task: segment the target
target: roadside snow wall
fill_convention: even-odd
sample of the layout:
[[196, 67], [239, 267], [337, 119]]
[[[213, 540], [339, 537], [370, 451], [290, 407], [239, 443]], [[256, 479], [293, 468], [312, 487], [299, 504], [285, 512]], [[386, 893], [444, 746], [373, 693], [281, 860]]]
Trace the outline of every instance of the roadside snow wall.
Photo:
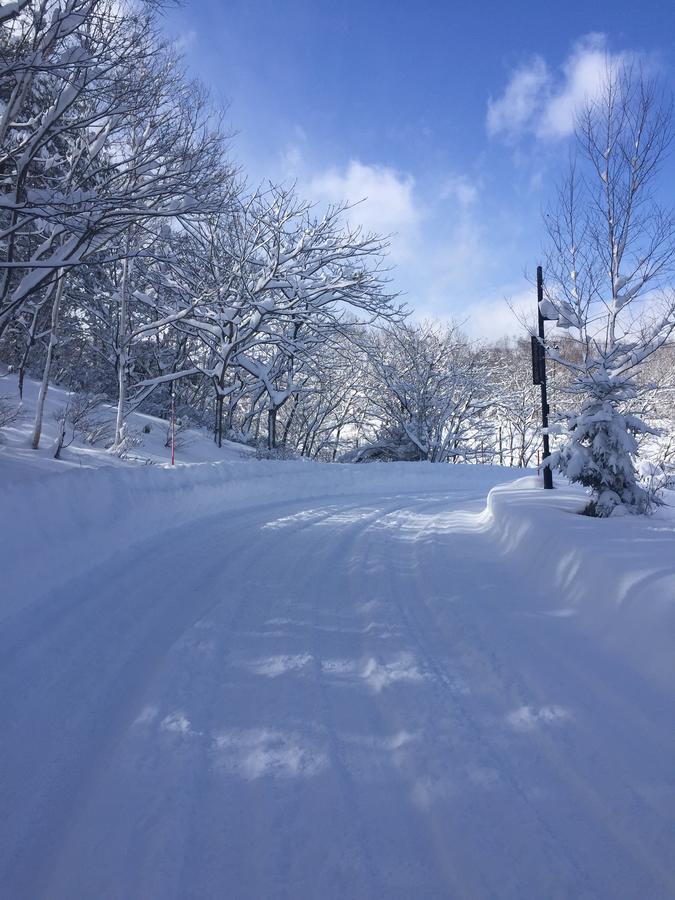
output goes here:
[[675, 657], [672, 652], [675, 630], [675, 518], [672, 508], [661, 508], [651, 517], [626, 516], [595, 519], [578, 514], [588, 499], [580, 491], [564, 487], [552, 492], [544, 492], [536, 478], [525, 478], [494, 488], [489, 494], [485, 518], [497, 544], [540, 595], [543, 609], [548, 603], [552, 614], [574, 616], [575, 623], [615, 652], [619, 653], [648, 677], [671, 689], [675, 678]]

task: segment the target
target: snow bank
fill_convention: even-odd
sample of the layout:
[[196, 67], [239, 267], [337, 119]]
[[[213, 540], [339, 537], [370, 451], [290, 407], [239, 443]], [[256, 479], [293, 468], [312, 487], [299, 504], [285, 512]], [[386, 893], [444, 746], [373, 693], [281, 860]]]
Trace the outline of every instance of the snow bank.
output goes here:
[[587, 501], [586, 495], [574, 488], [559, 488], [553, 493], [543, 492], [537, 478], [523, 478], [513, 483], [496, 487], [490, 492], [485, 517], [498, 546], [527, 577], [551, 615], [568, 616], [650, 678], [672, 688], [675, 666], [672, 649], [675, 632], [675, 516], [672, 508], [661, 508], [651, 518], [628, 516], [596, 520], [578, 514]]

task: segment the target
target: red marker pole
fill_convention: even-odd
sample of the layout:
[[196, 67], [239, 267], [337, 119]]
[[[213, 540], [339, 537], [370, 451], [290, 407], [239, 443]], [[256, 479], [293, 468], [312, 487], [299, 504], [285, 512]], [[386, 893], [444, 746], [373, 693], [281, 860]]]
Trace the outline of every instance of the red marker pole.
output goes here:
[[175, 395], [173, 386], [172, 384], [171, 395], [171, 466], [175, 465]]

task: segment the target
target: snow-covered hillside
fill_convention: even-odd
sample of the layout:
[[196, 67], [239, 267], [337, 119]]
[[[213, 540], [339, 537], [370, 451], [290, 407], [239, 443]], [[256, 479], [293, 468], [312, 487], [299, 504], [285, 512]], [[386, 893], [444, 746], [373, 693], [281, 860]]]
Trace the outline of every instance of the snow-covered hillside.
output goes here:
[[[18, 377], [0, 366], [0, 396], [10, 408], [20, 407], [19, 417], [0, 432], [0, 480], [31, 478], [39, 474], [64, 472], [72, 468], [94, 468], [121, 465], [129, 466], [170, 464], [171, 454], [170, 448], [166, 446], [169, 433], [169, 423], [163, 419], [139, 413], [131, 413], [127, 420], [129, 432], [134, 436], [134, 444], [123, 459], [106, 451], [106, 444], [111, 443], [114, 432], [115, 408], [103, 403], [92, 415], [99, 423], [109, 423], [107, 438], [105, 433], [94, 445], [86, 443], [79, 434], [72, 435], [72, 429], [68, 429], [68, 441], [73, 441], [62, 451], [60, 460], [53, 459], [58, 427], [55, 418], [76, 395], [56, 385], [51, 385], [47, 394], [40, 447], [37, 451], [30, 447], [39, 388], [39, 383], [31, 379], [25, 379], [22, 402], [18, 398]], [[249, 447], [225, 441], [223, 448], [218, 448], [207, 431], [191, 428], [180, 432], [175, 460], [177, 465], [238, 459], [253, 452]]]
[[2, 740], [0, 747], [0, 885], [8, 898], [209, 898], [538, 897], [667, 898], [675, 892], [671, 850], [675, 816], [675, 564], [675, 519], [667, 508], [648, 519], [627, 517], [598, 521], [576, 515], [584, 496], [566, 487], [544, 494], [534, 476], [496, 467], [407, 464], [334, 465], [237, 459], [175, 468], [118, 465], [2, 481], [0, 652]]

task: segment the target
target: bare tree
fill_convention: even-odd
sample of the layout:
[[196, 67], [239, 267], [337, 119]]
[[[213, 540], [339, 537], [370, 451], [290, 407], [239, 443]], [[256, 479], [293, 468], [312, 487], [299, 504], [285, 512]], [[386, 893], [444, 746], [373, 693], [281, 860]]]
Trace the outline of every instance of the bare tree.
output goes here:
[[489, 417], [493, 425], [493, 435], [492, 458], [501, 465], [527, 467], [536, 455], [539, 443], [540, 415], [538, 391], [533, 384], [530, 356], [530, 341], [520, 339], [513, 343], [505, 341], [485, 351], [488, 368], [487, 374], [489, 389], [494, 401]]
[[343, 226], [344, 205], [329, 208], [322, 217], [314, 217], [311, 205], [298, 199], [292, 191], [274, 186], [241, 199], [232, 218], [203, 221], [198, 231], [203, 245], [199, 255], [199, 278], [215, 286], [207, 301], [198, 305], [193, 314], [183, 319], [179, 325], [199, 338], [207, 351], [205, 359], [195, 363], [213, 383], [216, 397], [215, 440], [222, 443], [225, 400], [236, 387], [233, 369], [242, 369], [259, 382], [271, 400], [270, 409], [279, 408], [295, 392], [292, 380], [279, 389], [273, 384], [278, 376], [278, 349], [290, 360], [324, 339], [323, 335], [344, 329], [356, 314], [366, 321], [400, 319], [403, 310], [388, 290], [383, 264], [386, 240]]
[[224, 137], [203, 89], [186, 79], [175, 53], [160, 40], [152, 14], [142, 5], [109, 0], [43, 0], [10, 21], [1, 90], [6, 99], [0, 119], [0, 176], [3, 192], [0, 208], [0, 229], [4, 253], [0, 263], [0, 335], [30, 302], [33, 320], [26, 330], [26, 357], [32, 347], [43, 307], [50, 309], [47, 346], [33, 436], [33, 447], [39, 447], [44, 406], [63, 305], [68, 302], [68, 284], [74, 270], [84, 265], [101, 264], [104, 252], [121, 267], [120, 288], [113, 299], [119, 308], [116, 339], [118, 391], [117, 440], [121, 434], [125, 413], [130, 343], [139, 336], [166, 326], [189, 309], [160, 308], [133, 329], [130, 311], [135, 295], [134, 265], [154, 242], [153, 224], [160, 220], [174, 223], [218, 208], [231, 180], [224, 154]]
[[571, 379], [566, 391], [570, 410], [566, 413], [561, 446], [551, 459], [567, 476], [592, 490], [588, 513], [607, 517], [618, 504], [634, 512], [645, 511], [647, 498], [636, 476], [637, 436], [648, 428], [628, 407], [640, 392], [639, 371], [648, 357], [664, 344], [675, 326], [675, 301], [668, 287], [675, 263], [675, 223], [671, 209], [662, 207], [655, 198], [659, 175], [671, 142], [671, 106], [657, 85], [632, 66], [608, 65], [600, 95], [587, 103], [578, 120], [576, 136], [577, 153], [559, 190], [557, 206], [545, 217], [549, 240], [544, 312], [570, 333], [574, 351], [564, 354], [549, 345], [548, 355], [570, 371]]
[[480, 434], [485, 414], [491, 403], [487, 389], [485, 360], [455, 326], [442, 326], [429, 323], [402, 323], [378, 333], [371, 333], [367, 339], [368, 375], [365, 390], [368, 398], [372, 437], [351, 455], [354, 460], [383, 458], [445, 462], [473, 456], [480, 443]]

